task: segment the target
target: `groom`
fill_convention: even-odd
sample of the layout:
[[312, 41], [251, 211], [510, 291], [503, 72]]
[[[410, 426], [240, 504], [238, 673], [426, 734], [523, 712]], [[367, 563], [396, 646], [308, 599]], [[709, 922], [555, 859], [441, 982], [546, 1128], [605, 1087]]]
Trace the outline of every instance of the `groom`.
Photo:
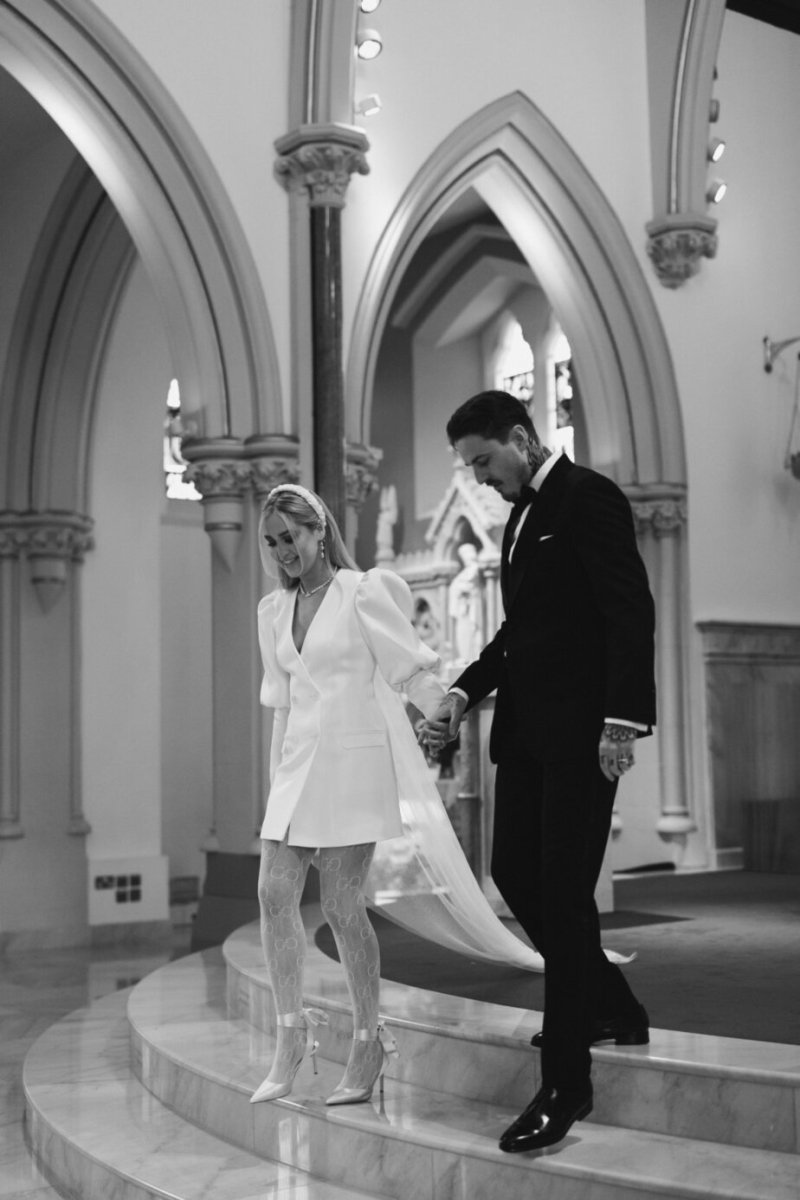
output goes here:
[[648, 1042], [648, 1018], [619, 969], [603, 955], [594, 893], [606, 847], [618, 778], [633, 766], [637, 737], [650, 733], [655, 720], [654, 608], [645, 570], [637, 549], [630, 505], [621, 490], [604, 476], [551, 454], [540, 442], [523, 402], [504, 392], [488, 390], [463, 403], [447, 424], [448, 439], [478, 480], [514, 504], [502, 543], [501, 578], [505, 620], [493, 640], [456, 680], [438, 712], [439, 729], [454, 737], [464, 711], [497, 689], [489, 755], [497, 765], [491, 874], [508, 906], [545, 960], [544, 1028], [532, 1041], [541, 1047], [542, 1088], [502, 1136], [499, 1148], [511, 1152], [535, 1150], [562, 1140], [573, 1123], [592, 1111], [591, 1043], [609, 1038], [626, 1045]]

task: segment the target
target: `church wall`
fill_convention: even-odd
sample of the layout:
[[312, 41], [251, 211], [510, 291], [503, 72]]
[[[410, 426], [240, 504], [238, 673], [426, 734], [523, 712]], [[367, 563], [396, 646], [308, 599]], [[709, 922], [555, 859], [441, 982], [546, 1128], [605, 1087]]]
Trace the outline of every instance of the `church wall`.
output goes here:
[[[792, 618], [800, 565], [790, 548], [800, 490], [780, 467], [791, 402], [791, 378], [779, 369], [770, 380], [761, 371], [760, 340], [766, 331], [776, 338], [793, 333], [800, 301], [795, 254], [776, 230], [792, 230], [800, 155], [781, 138], [782, 118], [797, 109], [799, 39], [734, 13], [725, 16], [716, 93], [722, 105], [718, 131], [729, 143], [719, 172], [731, 186], [714, 214], [719, 220], [719, 253], [687, 284], [671, 293], [658, 282], [645, 255], [645, 225], [652, 212], [643, 5], [623, 0], [563, 0], [531, 4], [502, 0], [491, 9], [495, 39], [487, 38], [485, 6], [474, 0], [442, 0], [432, 9], [421, 0], [404, 0], [403, 5], [383, 4], [373, 20], [384, 38], [383, 54], [356, 70], [356, 97], [378, 91], [383, 109], [361, 123], [371, 141], [369, 176], [352, 178], [343, 215], [345, 339], [368, 262], [385, 224], [414, 175], [447, 134], [482, 106], [517, 88], [528, 94], [575, 150], [612, 204], [638, 256], [663, 317], [678, 379], [687, 434], [689, 465], [692, 613], [698, 619], [725, 617], [785, 621]], [[272, 141], [285, 131], [289, 5], [244, 0], [226, 25], [211, 0], [199, 0], [189, 24], [158, 0], [102, 0], [101, 8], [143, 53], [195, 129], [219, 170], [255, 253], [276, 331], [284, 375], [288, 374], [288, 204], [272, 174]], [[748, 547], [748, 570], [742, 560], [742, 544]]]
[[797, 196], [800, 191], [800, 148], [795, 137], [787, 136], [787, 124], [800, 108], [800, 38], [729, 11], [724, 24], [715, 92], [720, 102], [720, 117], [714, 132], [727, 141], [727, 152], [713, 172], [728, 181], [728, 193], [712, 214], [719, 219], [717, 258], [704, 262], [697, 277], [676, 292], [654, 290], [670, 342], [680, 389], [688, 460], [691, 603], [694, 620], [734, 620], [786, 624], [797, 623], [800, 561], [797, 551], [800, 485], [782, 466], [789, 427], [799, 343], [782, 354], [771, 376], [763, 371], [762, 338], [768, 334], [774, 341], [800, 334], [800, 245], [797, 234]]
[[[19, 726], [20, 730], [19, 795], [21, 799], [21, 826], [25, 836], [0, 842], [0, 950], [24, 950], [86, 941], [86, 866], [84, 837], [69, 836], [71, 735], [71, 686], [68, 674], [60, 669], [69, 653], [82, 568], [73, 566], [64, 593], [49, 613], [42, 610], [23, 563], [15, 579], [20, 618], [19, 660], [25, 685], [20, 691]], [[12, 672], [14, 664], [3, 660], [0, 670]]]
[[[96, 0], [97, 7], [118, 27], [144, 59], [188, 121], [214, 165], [233, 204], [253, 256], [267, 303], [279, 361], [284, 401], [289, 394], [290, 367], [289, 292], [289, 208], [283, 187], [273, 178], [274, 140], [287, 132], [288, 103], [290, 0], [238, 0], [232, 5], [220, 5], [219, 0], [191, 0], [190, 11], [182, 0]], [[248, 436], [252, 429], [233, 429], [237, 436]]]
[[644, 224], [650, 217], [650, 178], [643, 4], [614, 0], [599, 5], [593, 0], [539, 0], [535, 3], [501, 0], [488, 10], [482, 0], [444, 0], [433, 7], [422, 0], [404, 0], [404, 4], [384, 4], [371, 20], [383, 37], [384, 51], [373, 63], [357, 66], [357, 95], [377, 91], [383, 104], [380, 113], [362, 122], [371, 143], [369, 176], [352, 181], [343, 229], [348, 267], [345, 282], [346, 321], [350, 318], [374, 242], [417, 171], [454, 128], [494, 100], [518, 89], [528, 95], [567, 140], [606, 193], [644, 259]]
[[[465, 399], [479, 391], [483, 385], [483, 364], [479, 337], [475, 336], [440, 345], [433, 345], [419, 337], [414, 341], [414, 443], [415, 519], [427, 523], [440, 503], [452, 475], [453, 459], [445, 434], [446, 422], [453, 410]], [[404, 549], [413, 550], [422, 546], [405, 544]]]
[[[84, 565], [82, 628], [83, 789], [85, 814], [93, 829], [88, 839], [90, 925], [166, 918], [167, 864], [162, 854], [161, 831], [161, 518], [163, 487], [161, 436], [163, 415], [171, 372], [159, 319], [146, 278], [140, 268], [134, 271], [118, 312], [100, 379], [90, 471], [90, 504], [95, 523], [96, 546]], [[93, 886], [94, 877], [142, 874], [144, 891], [139, 906], [126, 902], [118, 904]]]

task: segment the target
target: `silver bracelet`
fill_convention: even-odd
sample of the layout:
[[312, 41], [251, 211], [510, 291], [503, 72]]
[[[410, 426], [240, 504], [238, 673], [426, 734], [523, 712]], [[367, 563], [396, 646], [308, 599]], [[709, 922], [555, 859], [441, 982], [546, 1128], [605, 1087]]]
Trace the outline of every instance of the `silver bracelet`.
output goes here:
[[635, 739], [637, 735], [637, 731], [632, 727], [605, 723], [602, 735], [612, 741], [619, 742], [626, 742]]

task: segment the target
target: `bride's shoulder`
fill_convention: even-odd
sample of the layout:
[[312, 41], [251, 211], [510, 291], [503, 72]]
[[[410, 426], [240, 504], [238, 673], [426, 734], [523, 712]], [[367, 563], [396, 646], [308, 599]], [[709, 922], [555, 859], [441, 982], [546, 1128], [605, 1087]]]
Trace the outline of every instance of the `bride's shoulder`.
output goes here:
[[262, 597], [259, 602], [257, 612], [259, 618], [267, 617], [271, 614], [277, 613], [286, 601], [288, 594], [288, 590], [277, 586], [273, 591]]

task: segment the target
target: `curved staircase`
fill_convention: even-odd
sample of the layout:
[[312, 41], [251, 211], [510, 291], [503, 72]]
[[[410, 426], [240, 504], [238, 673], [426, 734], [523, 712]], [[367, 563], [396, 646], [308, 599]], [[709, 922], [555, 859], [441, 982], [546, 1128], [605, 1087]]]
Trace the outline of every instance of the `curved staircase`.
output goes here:
[[[540, 1155], [505, 1155], [497, 1149], [498, 1136], [538, 1088], [538, 1055], [528, 1043], [540, 1023], [538, 1014], [384, 982], [381, 1008], [402, 1052], [388, 1063], [385, 1100], [331, 1109], [323, 1101], [340, 1079], [351, 1036], [350, 1008], [340, 967], [310, 943], [306, 972], [306, 1002], [327, 1011], [330, 1023], [320, 1029], [319, 1075], [304, 1061], [290, 1097], [252, 1106], [248, 1098], [268, 1070], [272, 1052], [270, 1000], [256, 926], [236, 931], [221, 948], [179, 959], [155, 971], [130, 990], [107, 997], [55, 1024], [34, 1044], [25, 1061], [24, 1080], [30, 1145], [44, 1174], [64, 1196], [92, 1200], [142, 1200], [146, 1197], [222, 1200], [339, 1200], [394, 1197], [398, 1200], [657, 1200], [669, 1197], [713, 1197], [722, 1200], [798, 1200], [800, 1191], [800, 1048], [653, 1030], [649, 1047], [594, 1049], [595, 1108], [589, 1121], [575, 1125], [563, 1142]], [[311, 936], [320, 920], [318, 909], [305, 912]]]

